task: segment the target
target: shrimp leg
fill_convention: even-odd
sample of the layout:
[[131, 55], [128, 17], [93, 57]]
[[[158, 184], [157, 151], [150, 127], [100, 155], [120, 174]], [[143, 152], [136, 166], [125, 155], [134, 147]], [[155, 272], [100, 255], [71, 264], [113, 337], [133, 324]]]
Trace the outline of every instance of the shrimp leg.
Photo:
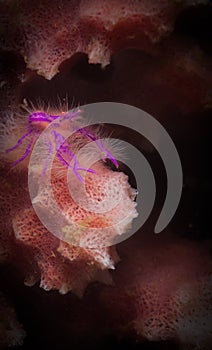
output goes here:
[[6, 150], [5, 152], [7, 153], [12, 151], [19, 147], [21, 145], [25, 138], [31, 134], [32, 134], [33, 130], [31, 130], [27, 132], [20, 138], [19, 139], [16, 144], [12, 147]]
[[11, 164], [13, 166], [17, 165], [19, 163], [24, 160], [25, 160], [25, 159], [29, 154], [31, 151], [31, 147], [33, 143], [34, 139], [33, 137], [32, 137], [30, 142], [27, 147], [24, 154], [21, 157]]

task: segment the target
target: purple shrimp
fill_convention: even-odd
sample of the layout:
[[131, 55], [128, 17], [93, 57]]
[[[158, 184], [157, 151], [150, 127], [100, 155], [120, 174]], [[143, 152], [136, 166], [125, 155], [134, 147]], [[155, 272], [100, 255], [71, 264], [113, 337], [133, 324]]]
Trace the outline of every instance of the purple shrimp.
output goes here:
[[[41, 111], [37, 112], [35, 112], [30, 114], [28, 118], [28, 122], [27, 129], [26, 133], [19, 138], [16, 144], [12, 147], [6, 150], [6, 153], [13, 151], [22, 145], [22, 144], [29, 135], [30, 137], [29, 142], [27, 146], [26, 150], [22, 156], [13, 163], [12, 162], [12, 166], [14, 166], [23, 161], [29, 155], [32, 150], [32, 145], [39, 133], [35, 126], [35, 123], [39, 123], [44, 122], [50, 123], [59, 118], [61, 116], [59, 115], [51, 115]], [[64, 118], [66, 118], [70, 119], [75, 117], [79, 115], [80, 110], [76, 110], [76, 111], [64, 113]]]
[[[7, 153], [15, 150], [30, 136], [29, 142], [23, 155], [11, 164], [14, 166], [25, 160], [32, 150], [33, 143], [40, 132], [35, 128], [35, 123], [50, 123], [58, 119], [61, 115], [53, 115], [40, 111], [29, 114], [28, 120], [28, 124], [26, 133], [19, 138], [16, 144], [12, 147], [6, 150]], [[96, 172], [93, 170], [79, 167], [79, 163], [74, 153], [70, 149], [65, 139], [58, 131], [52, 130], [51, 133], [53, 137], [57, 150], [57, 156], [61, 163], [66, 167], [71, 167], [74, 173], [78, 179], [82, 182], [84, 181], [82, 177], [79, 173], [79, 171], [84, 171], [92, 173]], [[99, 149], [105, 156], [101, 159], [104, 161], [108, 158], [118, 169], [118, 163], [111, 153], [104, 146], [101, 140], [91, 133], [84, 128], [77, 130], [77, 131], [92, 141], [94, 141]], [[72, 119], [78, 116], [81, 111], [78, 109], [62, 113], [63, 119]], [[53, 152], [53, 146], [50, 140], [47, 140], [48, 146], [48, 154], [43, 171], [43, 174], [45, 174], [49, 159], [49, 155]], [[57, 127], [58, 123], [53, 126]], [[69, 162], [65, 159], [68, 158]]]

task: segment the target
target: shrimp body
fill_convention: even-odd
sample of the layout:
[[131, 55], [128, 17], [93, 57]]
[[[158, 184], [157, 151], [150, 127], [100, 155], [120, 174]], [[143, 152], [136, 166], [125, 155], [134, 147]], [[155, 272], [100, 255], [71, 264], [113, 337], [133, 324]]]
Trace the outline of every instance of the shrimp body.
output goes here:
[[[37, 111], [30, 114], [29, 113], [26, 131], [18, 140], [15, 145], [5, 150], [5, 152], [8, 153], [13, 151], [20, 147], [24, 142], [29, 141], [23, 154], [10, 165], [13, 167], [26, 159], [29, 155], [33, 149], [33, 145], [37, 138], [42, 132], [45, 129], [53, 122], [53, 129], [51, 132], [51, 140], [47, 140], [49, 153], [51, 153], [54, 147], [52, 146], [56, 146], [57, 151], [56, 152], [57, 157], [62, 165], [68, 168], [70, 167], [78, 179], [82, 182], [84, 181], [79, 171], [83, 171], [95, 173], [92, 169], [89, 169], [81, 167], [80, 166], [75, 154], [70, 150], [70, 146], [63, 136], [56, 129], [60, 124], [54, 121], [62, 117], [63, 120], [67, 119], [69, 121], [79, 116], [81, 109], [77, 109], [71, 111], [63, 112], [59, 115], [55, 115], [49, 114], [43, 111]], [[93, 141], [96, 145], [100, 152], [102, 160], [105, 162], [106, 158], [110, 159], [113, 164], [118, 168], [118, 162], [109, 151], [104, 146], [101, 140], [94, 134], [84, 128], [76, 130], [77, 133], [82, 135], [89, 141]], [[47, 155], [45, 169], [42, 170], [44, 174], [47, 167], [49, 155]]]
[[[7, 151], [4, 152], [8, 153], [13, 151], [20, 147], [27, 140], [28, 142], [24, 154], [22, 155], [11, 164], [12, 167], [15, 166], [26, 159], [28, 157], [32, 150], [33, 145], [37, 138], [46, 127], [52, 122], [60, 117], [60, 115], [52, 115], [42, 111], [39, 111], [29, 114], [26, 128], [26, 132], [18, 139], [15, 145], [5, 150]], [[78, 112], [77, 111], [72, 113], [68, 112], [63, 112], [62, 115], [64, 114], [64, 117], [69, 117], [69, 119], [74, 117], [76, 116]]]

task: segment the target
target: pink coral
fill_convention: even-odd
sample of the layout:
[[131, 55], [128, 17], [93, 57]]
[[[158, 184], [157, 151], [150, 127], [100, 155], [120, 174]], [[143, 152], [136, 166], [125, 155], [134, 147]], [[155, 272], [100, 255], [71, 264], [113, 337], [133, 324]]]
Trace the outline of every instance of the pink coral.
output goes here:
[[[0, 45], [3, 50], [3, 67], [1, 73], [1, 114], [4, 118], [0, 130], [9, 148], [25, 132], [26, 120], [22, 118], [21, 124], [16, 109], [24, 96], [35, 100], [38, 95], [47, 97], [54, 84], [54, 96], [69, 93], [77, 101], [90, 102], [104, 100], [120, 101], [141, 107], [160, 119], [169, 129], [181, 152], [185, 176], [185, 189], [191, 195], [184, 193], [182, 200], [184, 208], [174, 225], [180, 228], [179, 233], [189, 233], [190, 240], [177, 239], [170, 234], [151, 237], [146, 229], [139, 239], [135, 237], [117, 248], [121, 261], [112, 275], [115, 283], [113, 287], [98, 285], [97, 290], [101, 292], [102, 309], [96, 299], [96, 288], [91, 286], [82, 303], [77, 301], [71, 293], [66, 298], [53, 293], [48, 294], [34, 288], [25, 290], [26, 295], [33, 295], [31, 302], [37, 309], [30, 312], [29, 317], [37, 320], [41, 328], [45, 329], [45, 335], [39, 334], [40, 348], [49, 337], [53, 348], [57, 339], [60, 348], [73, 342], [73, 337], [94, 339], [98, 330], [101, 335], [102, 325], [109, 324], [107, 333], [112, 334], [112, 325], [117, 333], [122, 333], [124, 337], [129, 333], [134, 335], [133, 339], [166, 340], [174, 338], [184, 344], [186, 349], [191, 349], [211, 348], [211, 260], [208, 242], [202, 242], [206, 234], [204, 229], [207, 225], [205, 197], [209, 196], [209, 186], [208, 169], [204, 168], [203, 155], [208, 146], [205, 142], [211, 119], [209, 113], [201, 107], [211, 108], [211, 63], [210, 56], [196, 38], [202, 30], [201, 13], [196, 8], [194, 19], [197, 23], [194, 37], [187, 32], [179, 34], [176, 29], [170, 37], [166, 35], [172, 31], [177, 14], [187, 7], [208, 1], [100, 1], [52, 1], [49, 7], [50, 1], [8, 1], [0, 2], [1, 35]], [[15, 172], [3, 163], [0, 171], [1, 205], [0, 261], [18, 266], [22, 276], [26, 276], [25, 283], [30, 286], [39, 281], [45, 289], [56, 289], [64, 293], [71, 289], [81, 296], [87, 284], [95, 280], [111, 283], [112, 278], [108, 271], [119, 259], [115, 250], [111, 248], [96, 251], [82, 248], [75, 248], [49, 234], [40, 223], [32, 209], [28, 194], [26, 173], [22, 170], [28, 163], [20, 163]], [[51, 83], [26, 70], [34, 79], [21, 79], [26, 66], [14, 56], [7, 54], [4, 50], [20, 53], [28, 66], [50, 79], [56, 74], [63, 61], [74, 56], [76, 52], [86, 52], [90, 63], [100, 63], [103, 67], [109, 63], [112, 55], [120, 50], [131, 47], [140, 48], [140, 51], [123, 51], [114, 55], [111, 67], [103, 73], [96, 67], [84, 66], [84, 58], [80, 65], [60, 75]], [[200, 216], [197, 232], [201, 239], [199, 243], [190, 241], [197, 234], [192, 209]], [[118, 128], [119, 135], [131, 137], [142, 150], [143, 142], [134, 135], [127, 135], [126, 131]], [[34, 240], [30, 219], [34, 225], [39, 238], [42, 231], [45, 236], [39, 241]], [[60, 198], [59, 188], [64, 189], [59, 177], [54, 188]], [[190, 12], [184, 17], [182, 25], [190, 25]], [[55, 339], [46, 329], [47, 322], [55, 331]], [[210, 11], [209, 6], [204, 11], [203, 22]], [[9, 287], [14, 277], [8, 274]], [[17, 157], [17, 153], [10, 153], [10, 159]], [[205, 200], [197, 206], [199, 196]], [[25, 300], [21, 300], [22, 308], [26, 307]], [[160, 343], [161, 348], [167, 347], [166, 343]], [[173, 348], [173, 343], [168, 343], [168, 348]], [[95, 81], [97, 69], [99, 81]], [[42, 297], [46, 303], [43, 309]], [[60, 206], [66, 210], [64, 202]], [[61, 93], [61, 80], [64, 88]], [[91, 195], [97, 195], [91, 189]]]
[[21, 53], [25, 60], [28, 67], [50, 79], [56, 74], [61, 63], [79, 52], [87, 53], [89, 63], [99, 63], [104, 67], [110, 63], [111, 54], [116, 51], [128, 47], [138, 47], [148, 50], [152, 50], [152, 43], [160, 40], [163, 36], [172, 31], [175, 19], [185, 7], [207, 2], [203, 0], [186, 1], [152, 0], [139, 1], [135, 0], [103, 0], [99, 1], [91, 0], [57, 1], [32, 1], [21, 0], [14, 2], [1, 2], [0, 7], [2, 30], [1, 48], [9, 50], [15, 50]]
[[[4, 157], [4, 170], [2, 167], [1, 196], [2, 196], [1, 217], [1, 259], [6, 261], [10, 258], [15, 260], [16, 250], [22, 250], [24, 262], [30, 262], [30, 270], [25, 265], [24, 269], [27, 276], [25, 281], [26, 285], [32, 285], [40, 279], [40, 286], [47, 290], [56, 289], [63, 293], [67, 293], [70, 289], [81, 296], [88, 283], [98, 280], [108, 283], [112, 282], [107, 270], [114, 269], [114, 264], [119, 260], [114, 248], [101, 247], [101, 242], [108, 234], [113, 235], [124, 233], [132, 220], [137, 214], [135, 209], [136, 203], [133, 201], [135, 194], [129, 185], [127, 176], [119, 172], [114, 172], [101, 163], [94, 165], [95, 174], [87, 174], [85, 184], [88, 196], [101, 203], [105, 196], [111, 196], [111, 204], [119, 193], [123, 195], [122, 201], [113, 209], [103, 214], [92, 213], [76, 204], [70, 194], [66, 181], [68, 169], [62, 165], [57, 158], [53, 165], [51, 182], [55, 199], [65, 215], [84, 226], [81, 247], [70, 245], [67, 236], [64, 242], [50, 233], [43, 225], [35, 213], [30, 200], [27, 183], [28, 162], [27, 158], [15, 168], [9, 168], [8, 159]], [[23, 118], [17, 122], [13, 132], [17, 138], [23, 128]], [[44, 211], [47, 198], [44, 189], [38, 196]], [[90, 240], [100, 243], [100, 247], [88, 248]], [[72, 136], [73, 147], [77, 147], [79, 136]], [[19, 158], [19, 148], [15, 148], [13, 157]], [[87, 142], [86, 136], [81, 135], [81, 145]], [[6, 144], [5, 137], [2, 133], [2, 144]], [[82, 185], [78, 180], [78, 187]], [[98, 228], [102, 230], [98, 235]], [[108, 194], [107, 188], [111, 189]]]
[[138, 339], [146, 338], [153, 341], [175, 339], [185, 344], [200, 345], [204, 346], [210, 343], [212, 338], [211, 329], [211, 319], [212, 315], [211, 302], [211, 269], [210, 248], [204, 243], [199, 244], [183, 239], [179, 239], [169, 234], [165, 234], [159, 238], [150, 236], [143, 237], [141, 246], [135, 240], [128, 244], [128, 249], [125, 253], [125, 263], [119, 266], [115, 280], [116, 286], [108, 288], [102, 292], [102, 300], [111, 315], [113, 309], [113, 319], [115, 328], [125, 332], [127, 331], [135, 333]]

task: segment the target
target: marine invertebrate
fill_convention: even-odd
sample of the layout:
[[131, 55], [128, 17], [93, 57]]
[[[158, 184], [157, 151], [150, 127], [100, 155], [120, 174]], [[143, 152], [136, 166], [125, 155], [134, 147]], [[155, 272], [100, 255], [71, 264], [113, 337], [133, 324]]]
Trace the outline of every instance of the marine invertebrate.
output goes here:
[[[5, 150], [6, 154], [13, 151], [23, 144], [24, 140], [30, 137], [24, 153], [24, 154], [17, 159], [11, 164], [14, 166], [25, 160], [31, 152], [33, 144], [38, 136], [42, 130], [42, 128], [47, 126], [53, 121], [61, 117], [58, 115], [49, 115], [43, 111], [33, 112], [33, 113], [29, 114], [28, 119], [27, 131], [18, 139], [15, 145]], [[57, 156], [65, 166], [70, 167], [70, 163], [72, 160], [74, 161], [73, 170], [77, 176], [82, 180], [78, 172], [80, 170], [93, 171], [89, 169], [78, 168], [77, 165], [78, 163], [74, 153], [70, 150], [68, 145], [67, 145], [65, 140], [60, 133], [55, 130], [51, 130], [51, 135], [53, 135], [53, 146], [51, 140], [47, 140], [49, 152], [51, 153], [54, 145], [57, 149]], [[74, 112], [62, 112], [63, 119], [69, 119], [69, 121], [78, 116], [79, 111]], [[64, 158], [64, 153], [69, 155], [71, 158], [69, 164]], [[47, 153], [46, 165], [47, 167], [48, 159], [48, 155]], [[45, 174], [45, 167], [43, 171]], [[55, 128], [57, 125], [54, 124]]]
[[210, 242], [202, 242], [201, 244], [184, 239], [180, 239], [169, 233], [165, 233], [159, 239], [150, 235], [142, 238], [142, 244], [139, 246], [139, 238], [133, 242], [128, 243], [128, 252], [124, 248], [125, 256], [125, 263], [120, 266], [115, 277], [115, 286], [107, 287], [102, 292], [101, 299], [106, 310], [112, 315], [113, 325], [118, 333], [133, 333], [138, 340], [144, 338], [153, 341], [167, 340], [174, 339], [178, 342], [195, 348], [202, 347], [210, 348], [212, 338], [211, 327], [212, 314], [211, 301], [211, 271]]
[[[49, 126], [51, 122], [59, 119], [59, 123], [54, 123], [51, 132], [51, 136], [53, 136], [53, 140], [47, 139], [49, 153], [51, 153], [55, 146], [57, 150], [57, 157], [62, 163], [65, 167], [72, 167], [75, 174], [82, 182], [83, 180], [81, 176], [80, 177], [79, 171], [94, 172], [90, 169], [80, 168], [74, 152], [71, 151], [70, 146], [66, 141], [66, 140], [60, 133], [57, 129], [61, 122], [61, 117], [62, 115], [62, 121], [67, 120], [71, 123], [73, 118], [77, 120], [80, 116], [81, 111], [77, 108], [76, 110], [64, 112], [61, 112], [61, 115], [53, 115], [47, 113], [43, 111], [37, 111], [29, 114], [28, 121], [25, 133], [17, 140], [16, 144], [11, 147], [6, 149], [5, 152], [9, 153], [16, 150], [17, 148], [21, 146], [26, 139], [29, 140], [24, 153], [10, 165], [14, 166], [25, 160], [31, 152], [35, 141], [45, 127]], [[96, 145], [101, 153], [102, 160], [106, 161], [108, 157], [114, 165], [118, 168], [118, 163], [114, 157], [111, 153], [105, 146], [102, 140], [99, 139], [98, 136], [83, 128], [76, 131], [90, 140], [95, 142]], [[67, 161], [64, 157], [68, 154], [69, 158]], [[47, 165], [49, 154], [47, 154], [46, 165]], [[69, 125], [70, 129], [74, 127]], [[43, 170], [45, 171], [46, 166]]]
[[[27, 271], [26, 284], [31, 285], [41, 279], [40, 286], [47, 290], [58, 289], [62, 294], [72, 290], [81, 296], [88, 282], [99, 279], [108, 283], [111, 279], [106, 270], [113, 268], [118, 258], [114, 248], [102, 248], [90, 249], [85, 247], [86, 243], [81, 247], [74, 246], [54, 236], [45, 228], [36, 215], [32, 206], [29, 196], [27, 182], [28, 163], [26, 158], [31, 149], [28, 144], [24, 156], [19, 156], [19, 148], [24, 147], [23, 142], [28, 136], [28, 132], [32, 131], [34, 143], [38, 134], [38, 129], [33, 135], [32, 123], [38, 123], [42, 128], [48, 126], [57, 155], [52, 165], [52, 174], [51, 185], [58, 204], [67, 217], [83, 226], [83, 241], [95, 240], [93, 229], [100, 227], [107, 232], [107, 225], [110, 224], [110, 234], [124, 233], [132, 220], [136, 215], [135, 191], [129, 187], [127, 176], [119, 172], [115, 172], [106, 166], [104, 161], [95, 163], [92, 171], [82, 166], [78, 167], [78, 163], [75, 157], [75, 152], [79, 147], [89, 143], [91, 137], [98, 151], [103, 151], [103, 160], [107, 154], [116, 165], [119, 165], [110, 151], [102, 143], [98, 144], [98, 138], [94, 131], [90, 131], [82, 127], [66, 141], [57, 128], [58, 114], [48, 114], [44, 112], [36, 112], [17, 120], [15, 127], [15, 134], [18, 140], [15, 145], [11, 147], [9, 152], [4, 153], [3, 159], [4, 168], [2, 172], [3, 181], [1, 181], [2, 189], [1, 239], [2, 245], [2, 257], [7, 260], [7, 248], [14, 260], [13, 249], [22, 249], [24, 261], [30, 259], [31, 263], [31, 270]], [[67, 173], [69, 169], [69, 164], [66, 159], [66, 155], [74, 161], [73, 172], [79, 180], [77, 187], [81, 185], [82, 179], [79, 172], [86, 169], [85, 184], [88, 195], [101, 202], [105, 196], [111, 196], [111, 204], [116, 193], [115, 188], [116, 186], [123, 195], [123, 201], [105, 214], [97, 214], [83, 208], [72, 199], [67, 186]], [[44, 188], [37, 197], [43, 210], [51, 210], [46, 204], [48, 200], [48, 189]], [[13, 154], [16, 158], [15, 163], [22, 166], [21, 173], [17, 167], [10, 168], [7, 155]], [[74, 129], [75, 125], [67, 112], [64, 120]], [[48, 122], [54, 119], [56, 124], [52, 123], [53, 127]], [[2, 137], [1, 141], [4, 145], [7, 140]], [[17, 136], [27, 129], [22, 137]], [[4, 176], [8, 173], [8, 169], [10, 169], [10, 176]], [[101, 239], [97, 231], [96, 238]], [[126, 214], [130, 214], [125, 221]], [[48, 153], [43, 155], [48, 158]], [[80, 164], [84, 164], [82, 159]], [[39, 158], [37, 165], [39, 167]], [[36, 181], [40, 181], [40, 177]]]
[[[110, 54], [124, 48], [136, 46], [147, 52], [154, 50], [153, 56], [148, 56], [141, 52], [126, 51], [114, 58], [113, 66], [108, 75], [102, 75], [98, 81], [93, 80], [83, 76], [74, 68], [67, 84], [70, 88], [70, 93], [74, 95], [76, 100], [81, 100], [85, 98], [88, 103], [99, 100], [111, 100], [122, 101], [138, 106], [163, 119], [164, 123], [174, 129], [172, 134], [179, 145], [183, 148], [182, 155], [184, 166], [186, 163], [185, 190], [192, 191], [191, 197], [185, 205], [186, 209], [182, 214], [182, 220], [185, 225], [181, 230], [180, 234], [189, 231], [189, 237], [196, 235], [194, 224], [192, 229], [186, 227], [190, 220], [187, 216], [194, 209], [198, 213], [199, 206], [206, 208], [205, 200], [198, 205], [196, 198], [200, 195], [210, 198], [207, 191], [210, 181], [208, 177], [208, 169], [200, 176], [196, 173], [197, 159], [201, 159], [208, 145], [204, 142], [207, 129], [210, 130], [208, 120], [202, 110], [210, 93], [210, 56], [206, 57], [193, 40], [192, 46], [183, 36], [179, 41], [165, 40], [165, 45], [160, 46], [159, 51], [154, 55], [159, 45], [151, 45], [156, 37], [160, 40], [170, 30], [174, 23], [170, 17], [163, 17], [160, 10], [154, 16], [146, 13], [143, 17], [143, 24], [141, 18], [136, 25], [135, 13], [125, 18], [120, 15], [120, 21], [116, 21], [120, 11], [114, 11], [114, 17], [110, 17], [111, 21], [119, 25], [108, 40], [112, 40], [112, 47], [104, 46], [106, 34], [98, 40], [98, 33], [101, 33], [104, 21], [109, 19], [105, 14], [97, 16], [96, 24], [100, 24], [100, 31], [98, 25], [91, 35], [92, 39], [89, 43], [88, 52], [90, 62], [108, 64]], [[103, 326], [107, 321], [109, 325], [107, 334], [112, 332], [111, 327], [111, 320], [117, 317], [118, 321], [114, 323], [117, 331], [118, 326], [123, 325], [122, 334], [126, 334], [129, 329], [134, 332], [136, 338], [158, 339], [168, 337], [170, 328], [164, 335], [163, 330], [167, 324], [164, 320], [162, 330], [159, 326], [161, 318], [157, 319], [159, 310], [166, 318], [167, 304], [162, 297], [166, 283], [170, 281], [170, 276], [167, 272], [163, 274], [163, 268], [170, 267], [169, 272], [175, 270], [172, 258], [179, 256], [178, 265], [181, 272], [187, 264], [188, 260], [195, 261], [196, 255], [188, 254], [187, 259], [181, 258], [180, 248], [177, 253], [164, 243], [163, 237], [159, 236], [165, 246], [155, 244], [156, 248], [152, 250], [154, 239], [145, 255], [146, 244], [143, 238], [133, 246], [128, 243], [118, 249], [122, 262], [113, 275], [116, 285], [111, 292], [103, 291], [109, 297], [105, 297], [104, 310], [98, 310], [99, 306], [95, 300], [92, 314], [89, 301], [85, 299], [79, 309], [77, 304], [75, 314], [72, 309], [76, 301], [52, 294], [44, 293], [48, 313], [42, 307], [42, 293], [32, 298], [32, 304], [38, 306], [39, 317], [32, 311], [30, 318], [37, 318], [37, 323], [46, 330], [44, 336], [40, 331], [38, 342], [42, 348], [47, 339], [51, 339], [53, 345], [48, 348], [55, 347], [54, 341], [58, 344], [58, 348], [72, 344], [73, 334], [80, 339], [89, 339], [94, 337], [97, 331], [101, 317], [95, 315], [99, 312], [103, 317]], [[33, 247], [32, 228], [28, 228], [29, 235], [27, 240], [19, 227], [18, 213], [23, 211], [28, 215], [27, 210], [32, 207], [28, 196], [26, 175], [23, 170], [21, 177], [18, 169], [24, 170], [27, 164], [26, 160], [19, 163], [17, 167], [11, 171], [5, 164], [1, 162], [1, 207], [0, 260], [9, 261], [14, 265], [19, 266], [26, 279], [25, 283], [29, 285], [41, 280], [47, 288], [61, 289], [61, 291], [74, 290], [81, 294], [87, 283], [97, 279], [110, 283], [111, 279], [104, 264], [103, 270], [97, 266], [92, 257], [90, 261], [85, 254], [84, 263], [78, 265], [78, 258], [80, 259], [84, 250], [80, 248], [67, 253], [68, 259], [64, 258], [56, 248], [52, 251], [48, 250], [49, 256], [42, 254], [39, 246], [37, 250]], [[75, 51], [72, 43], [81, 29], [76, 26], [76, 33], [71, 32], [62, 26], [72, 25], [73, 20], [65, 21], [64, 15], [58, 16], [62, 19], [58, 26], [51, 15], [51, 9], [48, 5], [48, 1], [36, 2], [42, 14], [37, 16], [37, 20], [44, 16], [43, 26], [44, 40], [36, 40], [42, 33], [42, 27], [35, 24], [29, 25], [29, 29], [23, 29], [27, 36], [22, 35], [23, 22], [13, 33], [16, 5], [12, 10], [12, 16], [8, 19], [10, 11], [6, 12], [2, 11], [0, 15], [5, 21], [2, 26], [1, 36], [3, 49], [19, 51], [25, 58], [29, 67], [40, 70], [40, 73], [49, 78], [56, 74], [59, 64], [65, 59], [72, 56]], [[189, 343], [195, 342], [206, 337], [207, 328], [204, 324], [208, 319], [208, 313], [209, 298], [205, 295], [203, 286], [209, 286], [209, 279], [197, 278], [195, 284], [185, 283], [180, 292], [181, 278], [177, 275], [179, 279], [175, 287], [179, 290], [174, 292], [176, 302], [181, 305], [177, 310], [182, 310], [180, 318], [180, 337], [185, 344], [189, 338]], [[12, 67], [8, 63], [10, 71], [3, 67], [4, 77], [0, 83], [1, 93], [1, 114], [7, 121], [7, 112], [9, 108], [7, 130], [1, 124], [3, 133], [8, 136], [8, 147], [12, 147], [20, 136], [26, 132], [26, 123], [20, 120], [17, 114], [17, 108], [20, 101], [19, 89], [25, 89], [21, 96], [28, 96], [28, 89], [34, 85], [17, 83], [17, 78], [19, 71], [15, 65], [13, 58]], [[95, 2], [95, 8], [89, 7], [92, 1], [88, 1], [87, 6], [88, 16], [85, 16], [83, 32], [88, 31], [89, 17], [93, 24], [102, 1]], [[186, 280], [190, 278], [190, 271], [196, 271], [201, 264], [201, 256], [205, 259], [206, 251], [198, 241], [199, 258], [196, 264], [191, 264]], [[205, 234], [203, 226], [207, 225], [206, 214], [202, 208], [203, 217], [199, 221], [199, 229], [198, 234], [201, 239]], [[25, 150], [21, 147], [7, 154], [7, 160], [15, 161]], [[58, 31], [55, 36], [54, 46], [45, 46], [53, 41], [53, 35], [49, 37], [47, 31], [55, 26]], [[170, 314], [168, 316], [173, 320], [173, 297], [171, 290], [167, 297], [171, 301], [169, 305]], [[26, 10], [31, 1], [27, 1], [20, 11], [28, 11], [31, 16], [36, 13], [32, 3], [31, 10]], [[109, 255], [105, 254], [105, 262], [112, 256], [114, 262], [118, 260], [114, 250], [108, 249]], [[87, 38], [83, 34], [79, 41], [79, 49], [83, 52], [87, 52], [83, 45]], [[46, 231], [42, 231], [46, 240], [39, 240], [51, 248], [49, 237]], [[148, 294], [146, 286], [149, 277], [153, 276], [154, 282]], [[56, 337], [52, 337], [52, 326], [49, 332], [45, 329], [47, 323], [55, 326]], [[155, 254], [161, 255], [164, 259], [164, 265], [154, 261]], [[64, 171], [61, 162], [57, 162], [58, 169], [54, 176], [59, 176], [59, 168], [63, 177]], [[141, 314], [149, 300], [154, 302], [150, 306], [151, 310]], [[37, 94], [44, 94], [40, 84], [32, 92]], [[11, 101], [15, 95], [14, 111], [10, 111]], [[145, 267], [152, 266], [144, 281]], [[137, 275], [132, 275], [132, 280], [139, 282], [135, 285], [129, 280], [134, 269]], [[169, 7], [174, 3], [181, 8], [180, 1], [169, 1]], [[29, 212], [29, 217], [33, 217], [39, 232], [39, 225], [34, 217], [34, 213]], [[90, 327], [92, 317], [96, 318], [95, 328]], [[68, 11], [61, 9], [59, 13], [65, 14], [65, 20], [68, 16]], [[2, 2], [0, 6], [6, 7], [13, 2]], [[96, 275], [89, 267], [88, 260], [91, 266], [96, 267]], [[55, 80], [45, 87], [52, 89], [52, 84], [56, 86]], [[70, 320], [67, 310], [72, 314], [72, 326], [70, 326]], [[45, 277], [45, 271], [49, 271], [51, 278]], [[75, 260], [68, 264], [69, 258], [74, 256]], [[191, 154], [196, 156], [193, 164], [191, 158]], [[23, 309], [27, 308], [24, 300], [22, 300]], [[151, 315], [156, 314], [155, 320], [151, 320]], [[92, 288], [88, 291], [92, 294], [96, 290]], [[54, 318], [60, 309], [60, 317]], [[62, 45], [55, 46], [58, 39]], [[16, 236], [13, 232], [17, 222]], [[58, 85], [54, 92], [55, 96], [58, 92]], [[146, 9], [152, 3], [148, 0]], [[186, 1], [189, 6], [195, 2]], [[42, 51], [39, 45], [45, 43]], [[198, 173], [202, 167], [198, 164]], [[207, 268], [208, 261], [203, 260]], [[60, 48], [66, 46], [65, 52]], [[151, 40], [147, 39], [152, 32]], [[23, 219], [27, 222], [27, 218], [22, 215]], [[140, 254], [136, 255], [139, 246]], [[86, 71], [93, 68], [87, 66]], [[100, 346], [105, 345], [103, 339]], [[64, 242], [57, 241], [61, 246]], [[21, 43], [18, 38], [24, 38]], [[28, 77], [20, 78], [26, 81]], [[97, 193], [91, 191], [91, 196]], [[30, 44], [29, 36], [33, 39]], [[13, 294], [17, 294], [16, 287]], [[57, 53], [58, 46], [61, 51]], [[48, 21], [48, 16], [53, 19]], [[44, 269], [49, 265], [49, 270]], [[122, 276], [119, 271], [124, 271]], [[182, 200], [185, 204], [185, 196]], [[112, 266], [112, 260], [108, 265]], [[13, 279], [9, 275], [8, 280]], [[120, 318], [125, 322], [119, 322]], [[44, 263], [45, 259], [50, 261]], [[109, 306], [112, 300], [112, 307]], [[144, 31], [148, 35], [143, 35]], [[5, 90], [7, 94], [5, 100]], [[124, 130], [119, 131], [124, 134]], [[201, 184], [201, 189], [197, 183]], [[148, 236], [150, 232], [145, 232]], [[208, 326], [211, 322], [206, 322]], [[156, 269], [158, 273], [154, 274]], [[129, 278], [125, 278], [129, 274]], [[171, 343], [168, 347], [172, 347]]]
[[104, 0], [98, 1], [92, 0], [72, 1], [64, 0], [59, 3], [55, 1], [41, 1], [37, 2], [21, 0], [14, 2], [1, 2], [0, 6], [2, 35], [0, 46], [7, 50], [15, 50], [21, 53], [30, 69], [36, 70], [40, 74], [44, 75], [46, 79], [51, 79], [58, 71], [59, 65], [65, 60], [72, 57], [79, 52], [87, 53], [89, 63], [101, 64], [103, 68], [110, 63], [111, 54], [123, 48], [138, 47], [146, 51], [154, 51], [153, 44], [158, 41], [172, 31], [175, 19], [180, 12], [187, 7], [208, 2], [204, 0], [183, 1], [155, 0], [145, 0], [141, 1], [133, 0]]

